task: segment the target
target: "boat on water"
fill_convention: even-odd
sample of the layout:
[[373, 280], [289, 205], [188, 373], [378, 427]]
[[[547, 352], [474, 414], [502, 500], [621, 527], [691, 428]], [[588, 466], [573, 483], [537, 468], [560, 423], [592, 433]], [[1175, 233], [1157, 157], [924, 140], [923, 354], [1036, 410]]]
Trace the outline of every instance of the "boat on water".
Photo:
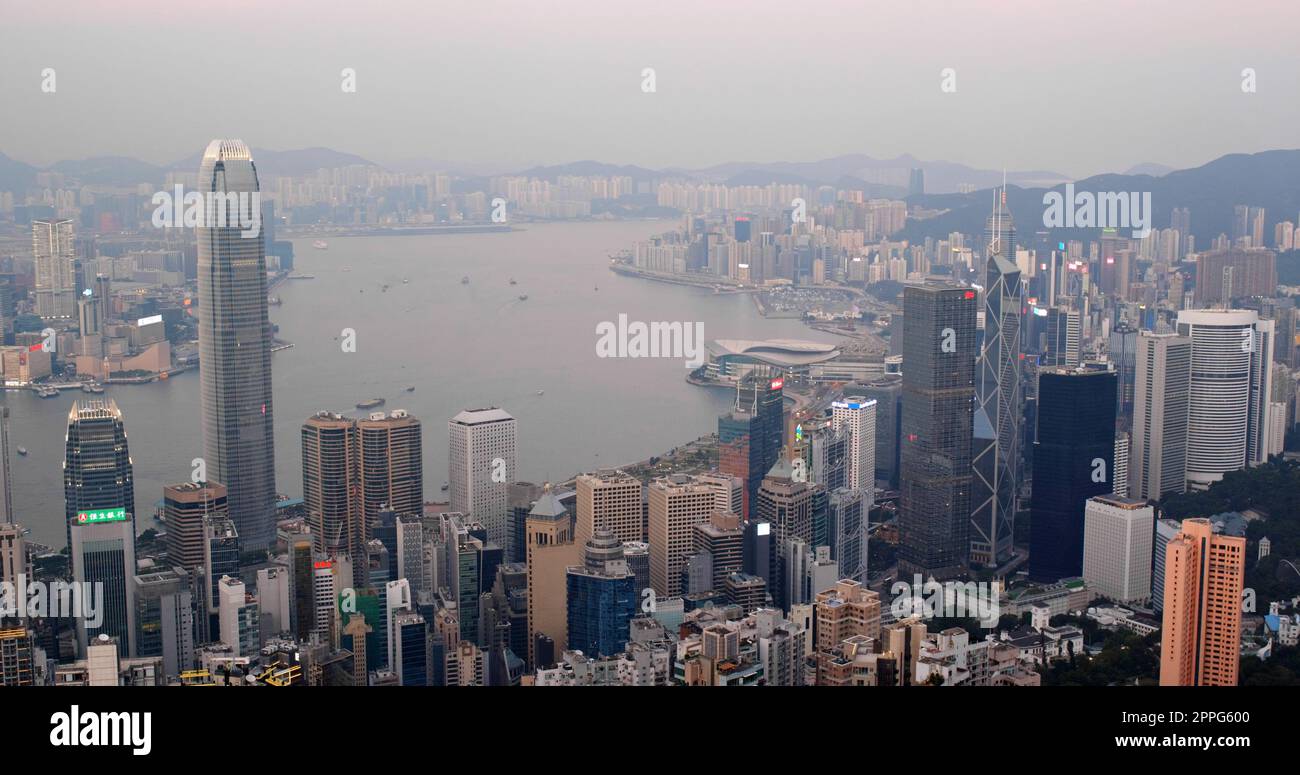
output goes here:
[[409, 386], [406, 388], [406, 392], [413, 392], [417, 389], [416, 388], [415, 386]]
[[463, 276], [461, 280], [461, 284], [469, 284], [470, 280], [468, 276]]
[[521, 301], [529, 299], [527, 294], [522, 294], [517, 297]]
[[449, 489], [449, 483], [445, 482], [444, 482], [441, 487], [441, 491], [445, 491]]
[[312, 248], [324, 250], [328, 248], [328, 243], [323, 240], [315, 240], [312, 244]]
[[344, 272], [349, 272], [351, 271], [351, 267], [345, 266], [346, 267], [342, 267], [341, 271]]
[[21, 456], [25, 456], [28, 454], [28, 450], [24, 447], [20, 446], [17, 449], [18, 454]]
[[403, 278], [402, 283], [405, 284], [409, 284], [409, 279], [405, 278]]
[[86, 393], [96, 394], [104, 392], [104, 388], [96, 383], [90, 382], [88, 383], [83, 383], [82, 387], [82, 391]]
[[517, 285], [517, 281], [513, 278], [510, 278], [509, 283], [512, 286]]
[[540, 396], [544, 395], [544, 390], [538, 390], [536, 393], [536, 395]]
[[372, 409], [384, 405], [386, 402], [384, 398], [380, 397], [381, 398], [374, 398], [360, 402], [355, 405], [357, 409]]
[[40, 398], [53, 398], [59, 396], [59, 389], [43, 386], [37, 389], [37, 393]]

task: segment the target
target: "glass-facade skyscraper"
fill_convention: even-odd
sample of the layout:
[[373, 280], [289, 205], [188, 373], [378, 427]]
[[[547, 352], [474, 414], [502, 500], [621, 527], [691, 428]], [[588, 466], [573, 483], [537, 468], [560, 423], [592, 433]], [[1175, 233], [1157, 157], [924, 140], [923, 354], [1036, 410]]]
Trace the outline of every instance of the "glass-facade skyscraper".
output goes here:
[[904, 344], [901, 475], [899, 577], [920, 573], [941, 580], [958, 575], [966, 565], [969, 544], [972, 484], [972, 423], [974, 402], [977, 294], [973, 289], [947, 284], [906, 287], [904, 291]]
[[1088, 498], [1112, 493], [1114, 486], [1115, 413], [1117, 377], [1113, 371], [1061, 368], [1042, 372], [1039, 377], [1037, 434], [1034, 449], [1029, 574], [1032, 579], [1050, 581], [1082, 575], [1085, 506]]
[[568, 634], [568, 648], [578, 650], [591, 657], [621, 654], [630, 636], [630, 622], [639, 611], [640, 601], [635, 575], [630, 572], [624, 558], [622, 544], [609, 529], [600, 528], [586, 544], [584, 565], [567, 568], [566, 575]]
[[73, 402], [68, 415], [64, 464], [64, 488], [68, 546], [72, 545], [72, 524], [96, 519], [105, 510], [122, 510], [134, 529], [135, 504], [132, 465], [121, 411], [112, 399]]
[[[230, 224], [216, 224], [215, 215], [206, 221], [215, 224], [197, 228], [198, 307], [202, 422], [207, 476], [228, 486], [229, 510], [244, 550], [266, 548], [274, 541], [276, 491], [275, 486], [271, 362], [264, 235]], [[213, 140], [206, 149], [199, 169], [199, 190], [203, 195], [252, 194], [259, 192], [258, 174], [248, 147], [240, 140]], [[250, 207], [257, 209], [250, 195]]]

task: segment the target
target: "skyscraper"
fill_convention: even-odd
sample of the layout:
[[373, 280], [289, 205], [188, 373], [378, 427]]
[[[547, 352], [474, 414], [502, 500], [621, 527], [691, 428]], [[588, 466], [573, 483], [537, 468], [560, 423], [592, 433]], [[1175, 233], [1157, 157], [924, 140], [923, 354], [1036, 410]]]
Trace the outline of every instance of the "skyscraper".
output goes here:
[[517, 421], [506, 411], [492, 407], [462, 411], [450, 420], [448, 425], [450, 438], [449, 461], [450, 510], [464, 513], [482, 524], [488, 531], [489, 539], [510, 554], [512, 542], [509, 520], [508, 485], [516, 480]]
[[33, 253], [34, 257], [35, 314], [44, 319], [69, 319], [76, 316], [75, 262], [76, 258], [72, 220], [37, 220], [32, 222]]
[[[882, 374], [862, 384], [852, 384], [845, 387], [846, 398], [850, 396], [861, 396], [875, 401], [875, 431], [876, 441], [875, 464], [876, 469], [875, 478], [891, 489], [898, 486], [899, 468], [902, 379], [900, 374]], [[901, 332], [898, 338], [902, 339]]]
[[650, 583], [661, 597], [674, 597], [681, 594], [681, 571], [692, 548], [695, 525], [707, 522], [716, 505], [716, 489], [682, 474], [651, 482], [648, 487], [650, 563]]
[[751, 374], [739, 382], [732, 412], [720, 416], [718, 423], [719, 445], [719, 469], [722, 473], [741, 478], [745, 484], [745, 498], [741, 514], [747, 518], [751, 516], [762, 479], [776, 462], [783, 446], [784, 430], [783, 377], [770, 378], [757, 374]]
[[[852, 489], [861, 489], [870, 494], [874, 491], [875, 474], [876, 430], [876, 401], [870, 399], [862, 401], [837, 401], [832, 403], [832, 428], [848, 430], [847, 480], [844, 485]], [[832, 483], [826, 483], [829, 488]]]
[[622, 652], [630, 635], [630, 623], [639, 610], [639, 594], [634, 576], [629, 570], [623, 556], [622, 543], [609, 529], [599, 528], [584, 546], [584, 564], [570, 567], [566, 571], [568, 647], [593, 657], [614, 655]]
[[984, 293], [984, 334], [977, 367], [975, 428], [987, 428], [985, 442], [976, 446], [973, 464], [973, 508], [971, 516], [970, 561], [983, 565], [995, 565], [1011, 557], [1017, 494], [1020, 480], [1021, 442], [1022, 437], [1021, 328], [1023, 293], [1020, 271], [1015, 262], [1014, 231], [1004, 193], [986, 228], [990, 240]]
[[1177, 333], [1191, 339], [1190, 403], [1188, 417], [1186, 474], [1189, 488], [1204, 489], [1228, 472], [1267, 460], [1267, 431], [1271, 409], [1267, 395], [1272, 369], [1272, 345], [1273, 321], [1260, 319], [1253, 310], [1184, 310], [1178, 314]]
[[1197, 686], [1237, 686], [1240, 655], [1241, 611], [1246, 544], [1245, 538], [1215, 533], [1209, 519], [1188, 519], [1183, 521], [1181, 531], [1166, 544], [1160, 678], [1160, 685]]
[[80, 515], [109, 510], [122, 511], [134, 529], [135, 521], [135, 507], [132, 462], [130, 457], [122, 414], [112, 399], [74, 402], [69, 412], [65, 445], [64, 476], [65, 509], [68, 545], [72, 543], [72, 524], [85, 521]]
[[[268, 316], [265, 250], [261, 233], [251, 237], [236, 226], [216, 225], [197, 228], [198, 303], [201, 399], [205, 460], [209, 477], [229, 487], [229, 511], [245, 550], [267, 548], [274, 540], [276, 486], [275, 482], [271, 364], [271, 328]], [[199, 170], [199, 192], [205, 194], [259, 193], [258, 174], [248, 147], [240, 140], [213, 140], [205, 150]]]
[[526, 525], [527, 553], [528, 666], [533, 669], [549, 666], [539, 653], [539, 639], [550, 638], [561, 654], [567, 644], [567, 587], [566, 568], [580, 564], [582, 547], [573, 543], [568, 514], [548, 483], [528, 517]]
[[70, 547], [74, 581], [79, 584], [102, 585], [89, 587], [102, 590], [102, 610], [99, 623], [93, 624], [89, 616], [77, 617], [78, 652], [85, 655], [87, 644], [101, 634], [116, 638], [124, 655], [135, 655], [135, 619], [136, 611], [134, 582], [136, 571], [134, 527], [128, 516], [120, 509], [81, 511], [72, 532]]
[[1134, 374], [1133, 419], [1129, 460], [1130, 497], [1157, 501], [1167, 493], [1185, 491], [1192, 349], [1191, 339], [1171, 333], [1142, 332], [1137, 341]]
[[1090, 588], [1106, 598], [1119, 603], [1147, 602], [1152, 594], [1151, 577], [1152, 544], [1155, 530], [1154, 508], [1143, 501], [1112, 495], [1092, 497], [1086, 502], [1083, 565], [1083, 575]]
[[584, 546], [599, 529], [609, 529], [621, 541], [640, 541], [644, 539], [642, 492], [643, 488], [639, 480], [620, 471], [602, 471], [594, 474], [584, 474], [576, 478], [576, 516], [575, 541]]
[[1112, 493], [1113, 487], [1113, 467], [1116, 376], [1112, 371], [1058, 368], [1042, 372], [1039, 377], [1037, 434], [1034, 446], [1029, 571], [1030, 577], [1037, 580], [1055, 581], [1061, 578], [1077, 576], [1082, 574], [1085, 506], [1089, 498]]
[[360, 468], [358, 474], [363, 522], [369, 532], [375, 527], [381, 507], [385, 507], [398, 514], [421, 514], [423, 509], [423, 463], [420, 421], [403, 410], [395, 410], [387, 414], [375, 412], [356, 422], [359, 451], [357, 458]]
[[357, 448], [354, 421], [336, 414], [321, 412], [305, 421], [302, 427], [302, 465], [304, 502], [316, 552], [335, 557], [343, 554], [353, 559], [355, 573], [365, 564], [360, 562], [365, 538], [365, 529], [362, 520], [358, 477]]
[[203, 483], [186, 482], [164, 486], [163, 506], [166, 523], [166, 539], [168, 561], [173, 565], [193, 570], [204, 565], [205, 550], [204, 545], [207, 538], [207, 521], [209, 517], [228, 518], [228, 498], [225, 486], [215, 482]]
[[901, 503], [899, 521], [901, 540], [899, 555], [900, 575], [931, 574], [940, 579], [957, 575], [967, 562], [971, 509], [971, 456], [976, 344], [976, 292], [966, 287], [937, 285], [909, 286], [904, 289], [904, 341]]

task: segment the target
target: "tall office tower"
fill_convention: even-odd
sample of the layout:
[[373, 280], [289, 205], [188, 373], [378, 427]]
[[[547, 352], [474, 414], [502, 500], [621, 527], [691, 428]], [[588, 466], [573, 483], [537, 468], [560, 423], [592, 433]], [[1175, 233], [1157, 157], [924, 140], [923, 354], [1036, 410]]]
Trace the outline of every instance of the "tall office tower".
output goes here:
[[1047, 342], [1042, 363], [1047, 366], [1064, 366], [1071, 367], [1078, 366], [1081, 361], [1081, 316], [1077, 310], [1062, 306], [1049, 309], [1047, 317]]
[[567, 645], [567, 568], [582, 562], [582, 547], [573, 542], [569, 514], [550, 486], [546, 483], [541, 497], [530, 512], [526, 528], [527, 539], [528, 665], [530, 669], [550, 666], [539, 663], [538, 644], [539, 637], [549, 637], [554, 643], [556, 652], [562, 654]]
[[883, 374], [861, 384], [850, 384], [845, 387], [845, 397], [859, 396], [876, 402], [875, 434], [876, 438], [875, 465], [875, 477], [885, 488], [892, 489], [898, 487], [901, 416], [902, 379], [899, 374]]
[[609, 529], [621, 541], [640, 541], [644, 539], [642, 500], [642, 486], [639, 480], [620, 471], [601, 471], [594, 474], [584, 474], [577, 477], [575, 484], [577, 505], [576, 512], [575, 541], [584, 547], [598, 529]]
[[1258, 246], [1246, 249], [1217, 250], [1201, 254], [1197, 262], [1196, 304], [1203, 307], [1228, 304], [1233, 300], [1250, 296], [1270, 297], [1276, 294], [1277, 277], [1275, 252]]
[[231, 519], [225, 516], [211, 515], [206, 518], [202, 585], [204, 596], [204, 610], [208, 615], [206, 630], [215, 635], [218, 624], [216, 617], [218, 612], [220, 579], [225, 576], [240, 578], [239, 565], [241, 545], [237, 529]]
[[920, 573], [942, 579], [957, 575], [966, 564], [969, 542], [972, 478], [971, 457], [976, 345], [976, 291], [952, 285], [907, 286], [904, 291], [904, 351], [900, 533], [900, 577]]
[[1118, 377], [1117, 404], [1117, 415], [1120, 419], [1122, 427], [1129, 428], [1133, 413], [1137, 344], [1139, 333], [1137, 329], [1122, 320], [1110, 331], [1108, 346], [1109, 360], [1115, 364]]
[[692, 553], [697, 555], [706, 554], [711, 558], [712, 576], [709, 589], [715, 591], [722, 590], [729, 575], [744, 570], [743, 553], [744, 533], [739, 516], [728, 512], [714, 511], [707, 522], [695, 524], [692, 540]]
[[35, 641], [32, 630], [21, 627], [0, 628], [0, 687], [15, 686], [36, 686]]
[[95, 278], [92, 293], [99, 307], [98, 319], [102, 325], [114, 319], [116, 313], [113, 308], [111, 275], [106, 274], [97, 274]]
[[209, 517], [228, 518], [228, 499], [226, 487], [220, 483], [212, 482], [201, 483], [186, 482], [164, 486], [163, 512], [167, 526], [166, 535], [167, 557], [170, 564], [192, 570], [204, 566], [204, 545], [206, 538], [206, 524]]
[[817, 591], [814, 606], [818, 683], [821, 684], [827, 662], [833, 658], [832, 650], [851, 637], [860, 636], [874, 639], [880, 637], [881, 605], [879, 594], [854, 581], [845, 579], [838, 582], [833, 588]]
[[[843, 486], [873, 492], [875, 479], [876, 423], [876, 400], [860, 401], [837, 401], [832, 403], [832, 427], [837, 430], [847, 429], [849, 433], [847, 468], [847, 481]], [[831, 489], [831, 483], [824, 483]]]
[[1143, 332], [1138, 338], [1135, 358], [1133, 420], [1129, 459], [1129, 495], [1135, 499], [1158, 500], [1166, 494], [1183, 492], [1186, 486], [1189, 405], [1191, 400], [1192, 343], [1190, 338], [1171, 333]]
[[291, 613], [290, 576], [288, 568], [282, 565], [258, 569], [256, 588], [265, 631], [269, 635], [290, 632]]
[[1177, 255], [1180, 260], [1187, 251], [1187, 241], [1191, 234], [1191, 221], [1190, 210], [1187, 208], [1174, 208], [1171, 214], [1170, 226], [1180, 234]]
[[1030, 578], [1047, 582], [1082, 574], [1085, 504], [1090, 497], [1109, 494], [1113, 489], [1113, 468], [1116, 376], [1110, 371], [1061, 368], [1040, 372], [1038, 392], [1038, 428], [1034, 446], [1029, 571]]
[[1127, 432], [1120, 432], [1115, 435], [1113, 482], [1112, 494], [1123, 497], [1128, 497], [1129, 480], [1130, 436]]
[[78, 653], [85, 654], [88, 643], [103, 633], [117, 639], [122, 646], [123, 654], [133, 656], [135, 652], [135, 531], [129, 517], [121, 508], [113, 509], [80, 512], [87, 517], [76, 521], [70, 546], [74, 581], [79, 584], [103, 585], [89, 588], [103, 590], [101, 621], [94, 626], [85, 615], [77, 619]]
[[909, 176], [909, 188], [908, 190], [909, 196], [925, 194], [924, 169], [920, 168], [911, 168]]
[[132, 464], [122, 414], [112, 399], [73, 402], [68, 415], [63, 476], [68, 543], [70, 547], [73, 522], [84, 522], [80, 515], [110, 510], [124, 512], [133, 529], [135, 524], [135, 507]]
[[1021, 328], [1023, 293], [1020, 270], [1015, 263], [1013, 250], [1014, 232], [1005, 204], [1005, 193], [987, 228], [991, 239], [984, 292], [984, 335], [977, 365], [974, 427], [985, 443], [976, 445], [973, 466], [973, 489], [970, 536], [970, 562], [991, 566], [1010, 559], [1020, 475], [1023, 404], [1023, 393], [1020, 375], [1022, 352]]
[[776, 462], [780, 454], [784, 437], [783, 377], [770, 378], [752, 373], [738, 382], [735, 403], [731, 412], [720, 416], [718, 422], [719, 444], [719, 469], [722, 473], [741, 478], [745, 483], [745, 498], [742, 513], [747, 519], [751, 516], [762, 479]]
[[299, 641], [307, 640], [314, 626], [314, 559], [312, 549], [312, 536], [305, 532], [290, 536], [287, 542], [289, 551], [291, 609], [291, 630]]
[[1183, 521], [1180, 532], [1167, 543], [1166, 550], [1160, 684], [1188, 686], [1237, 686], [1240, 655], [1241, 603], [1244, 584], [1246, 538], [1216, 534], [1208, 519], [1188, 519]]
[[338, 583], [335, 562], [321, 554], [315, 554], [312, 564], [312, 584], [311, 589], [312, 613], [311, 632], [319, 635], [322, 640], [328, 643], [334, 642], [337, 629], [338, 595], [341, 587]]
[[993, 256], [999, 256], [1014, 269], [1016, 261], [1016, 231], [1013, 219], [1006, 203], [1006, 191], [1005, 186], [995, 190], [996, 199], [993, 212], [987, 217], [984, 232], [986, 251], [985, 256], [986, 262], [990, 262]]
[[1162, 611], [1164, 603], [1165, 573], [1166, 552], [1168, 543], [1181, 531], [1181, 520], [1163, 518], [1156, 521], [1153, 537], [1152, 568], [1151, 578], [1152, 588], [1152, 608], [1157, 611]]
[[135, 620], [137, 657], [162, 657], [165, 676], [178, 676], [180, 672], [191, 668], [194, 662], [194, 605], [190, 575], [182, 569], [166, 568], [135, 577]]
[[1266, 445], [1261, 443], [1266, 437], [1259, 429], [1268, 427], [1270, 410], [1267, 389], [1271, 374], [1273, 321], [1263, 320], [1253, 310], [1184, 310], [1179, 313], [1177, 323], [1178, 334], [1191, 338], [1192, 349], [1188, 422], [1186, 475], [1190, 489], [1203, 490], [1229, 472], [1267, 460]]
[[398, 678], [400, 686], [428, 686], [428, 629], [425, 618], [421, 614], [410, 611], [404, 611], [395, 615], [392, 625], [396, 645], [394, 649], [395, 659], [391, 668]]
[[[14, 516], [12, 504], [12, 484], [9, 448], [9, 407], [0, 407], [0, 526], [14, 521]], [[4, 331], [0, 331], [1, 337]]]
[[219, 616], [221, 641], [232, 648], [234, 656], [254, 656], [260, 648], [259, 621], [260, 617], [257, 599], [247, 593], [245, 583], [227, 576], [219, 580]]
[[1083, 575], [1090, 588], [1110, 600], [1121, 603], [1145, 603], [1152, 597], [1151, 564], [1154, 527], [1154, 508], [1143, 501], [1112, 495], [1091, 497], [1086, 503], [1083, 554]]
[[73, 227], [73, 220], [34, 220], [32, 224], [34, 266], [35, 314], [44, 319], [70, 319], [76, 316], [76, 286], [74, 276], [74, 265], [76, 258]]
[[581, 651], [590, 657], [611, 656], [622, 653], [630, 636], [630, 623], [640, 610], [640, 599], [634, 575], [630, 572], [623, 557], [622, 544], [610, 529], [598, 527], [593, 537], [586, 542], [584, 564], [566, 569], [568, 648]]
[[716, 509], [722, 512], [733, 514], [738, 517], [742, 516], [744, 497], [744, 482], [737, 477], [715, 472], [708, 472], [695, 475], [697, 480], [714, 488]]
[[[12, 588], [18, 588], [20, 575], [33, 578], [30, 556], [26, 544], [23, 525], [14, 523], [0, 523], [0, 583], [11, 585]], [[19, 619], [24, 617], [19, 615]]]
[[868, 548], [868, 520], [873, 498], [865, 491], [842, 488], [830, 492], [827, 502], [827, 530], [830, 540], [831, 556], [838, 565], [840, 578], [866, 582]]
[[682, 595], [681, 572], [687, 558], [691, 553], [695, 525], [706, 522], [715, 509], [716, 489], [686, 475], [675, 475], [653, 481], [647, 488], [649, 512], [650, 575], [651, 585], [661, 597], [676, 597]]
[[1249, 213], [1249, 223], [1251, 242], [1251, 246], [1264, 246], [1264, 241], [1265, 219], [1266, 208], [1258, 207], [1251, 207]]
[[385, 507], [398, 514], [421, 514], [423, 509], [423, 465], [420, 421], [403, 410], [395, 410], [388, 414], [376, 412], [356, 422], [359, 451], [358, 460], [362, 519], [369, 535], [377, 524], [379, 512]]
[[[819, 427], [809, 427], [803, 424], [796, 426], [795, 442], [790, 451], [793, 461], [803, 461], [803, 474], [807, 481], [814, 482], [830, 490], [851, 486], [851, 477], [866, 469], [861, 460], [854, 461], [854, 433], [846, 422], [835, 428], [832, 421]], [[874, 492], [874, 469], [866, 473], [869, 479], [867, 493]], [[855, 462], [857, 471], [850, 471]]]
[[356, 561], [360, 559], [365, 538], [365, 527], [362, 521], [358, 476], [360, 471], [354, 421], [337, 414], [321, 412], [305, 421], [301, 429], [304, 502], [316, 552], [332, 557], [346, 555], [354, 560], [354, 569], [365, 565]]
[[504, 410], [493, 408], [464, 410], [449, 421], [450, 448], [449, 457], [450, 510], [464, 513], [485, 526], [490, 540], [510, 554], [512, 537], [509, 533], [508, 485], [516, 480], [517, 421]]
[[[275, 480], [271, 359], [271, 326], [268, 315], [266, 265], [263, 236], [229, 226], [197, 227], [198, 309], [202, 417], [205, 460], [209, 477], [228, 486], [229, 512], [246, 550], [265, 549], [275, 541]], [[257, 171], [248, 147], [239, 140], [213, 140], [204, 152], [199, 171], [200, 194], [254, 194], [260, 190]]]

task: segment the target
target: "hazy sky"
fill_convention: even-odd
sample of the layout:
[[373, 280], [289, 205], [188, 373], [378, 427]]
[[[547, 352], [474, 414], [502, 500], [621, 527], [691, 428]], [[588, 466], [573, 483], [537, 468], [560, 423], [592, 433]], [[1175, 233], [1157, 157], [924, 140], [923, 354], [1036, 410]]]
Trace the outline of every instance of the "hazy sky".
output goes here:
[[[111, 153], [163, 164], [197, 152], [214, 136], [236, 136], [259, 148], [325, 146], [384, 162], [414, 158], [523, 165], [588, 159], [648, 166], [703, 166], [726, 161], [807, 161], [845, 153], [944, 159], [986, 168], [1049, 169], [1080, 177], [1148, 161], [1192, 167], [1226, 153], [1300, 147], [1300, 4], [1293, 0], [1075, 0], [902, 0], [858, 2], [737, 0], [583, 0], [579, 2], [329, 2], [224, 0], [219, 3], [101, 0], [74, 2], [0, 0], [0, 153], [35, 164]], [[41, 70], [55, 67], [57, 92], [41, 93]], [[941, 69], [955, 68], [957, 93], [941, 92]], [[340, 71], [355, 67], [357, 92], [342, 92]], [[641, 70], [655, 68], [657, 92], [643, 94]], [[1257, 92], [1243, 94], [1241, 71], [1256, 70]]]

